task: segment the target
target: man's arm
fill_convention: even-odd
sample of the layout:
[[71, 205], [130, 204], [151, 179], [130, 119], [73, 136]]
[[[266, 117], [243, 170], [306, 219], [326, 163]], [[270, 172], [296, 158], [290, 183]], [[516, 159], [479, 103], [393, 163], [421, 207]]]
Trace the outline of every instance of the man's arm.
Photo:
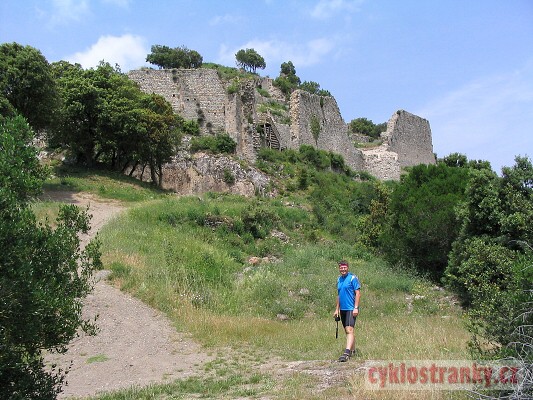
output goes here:
[[360, 290], [358, 289], [356, 290], [355, 291], [355, 303], [354, 308], [353, 315], [357, 316], [359, 312], [360, 293]]

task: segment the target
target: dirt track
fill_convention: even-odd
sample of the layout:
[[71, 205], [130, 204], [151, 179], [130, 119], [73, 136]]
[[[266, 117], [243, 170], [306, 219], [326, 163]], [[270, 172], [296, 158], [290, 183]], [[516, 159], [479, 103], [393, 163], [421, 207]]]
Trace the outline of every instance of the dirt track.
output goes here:
[[[67, 376], [67, 384], [59, 398], [80, 397], [95, 395], [101, 392], [126, 388], [133, 385], [144, 386], [157, 382], [165, 382], [202, 373], [202, 366], [209, 358], [194, 341], [187, 336], [176, 331], [165, 316], [108, 284], [104, 279], [109, 271], [101, 271], [95, 276], [96, 282], [93, 293], [85, 300], [83, 312], [85, 317], [92, 318], [98, 314], [97, 325], [100, 332], [95, 336], [82, 336], [72, 341], [66, 354], [61, 355], [53, 354], [46, 359], [64, 368], [72, 365]], [[82, 239], [82, 245], [86, 244], [102, 226], [121, 212], [125, 212], [125, 208], [116, 202], [102, 200], [89, 194], [64, 192], [48, 193], [44, 198], [74, 204], [84, 208], [88, 205], [91, 216], [91, 233]]]

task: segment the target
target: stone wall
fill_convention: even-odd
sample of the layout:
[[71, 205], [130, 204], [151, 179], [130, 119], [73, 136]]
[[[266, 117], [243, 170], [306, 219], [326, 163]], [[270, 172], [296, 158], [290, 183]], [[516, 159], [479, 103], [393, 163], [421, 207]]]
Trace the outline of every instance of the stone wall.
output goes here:
[[381, 144], [383, 145], [370, 149], [363, 149], [362, 153], [364, 161], [362, 169], [366, 171], [378, 179], [383, 180], [400, 180], [400, 171], [401, 171], [397, 153], [389, 151], [387, 144]]
[[224, 132], [226, 127], [226, 111], [227, 97], [226, 90], [216, 71], [211, 69], [200, 68], [195, 69], [149, 70], [135, 70], [128, 73], [129, 78], [137, 82], [142, 90], [147, 93], [156, 93], [163, 96], [172, 105], [174, 110], [186, 119], [199, 121], [202, 134]]
[[[290, 148], [297, 149], [303, 144], [307, 144], [342, 155], [347, 165], [356, 170], [362, 169], [363, 165], [363, 159], [361, 154], [354, 146], [347, 134], [347, 126], [341, 116], [336, 100], [332, 97], [324, 97], [312, 94], [302, 90], [296, 90], [291, 94], [290, 106], [291, 128], [290, 127], [291, 137], [289, 143]], [[318, 120], [320, 128], [317, 140], [316, 141], [311, 129], [312, 119]]]
[[[177, 112], [185, 118], [200, 121], [201, 134], [214, 134], [226, 132], [237, 142], [237, 155], [251, 162], [255, 162], [257, 154], [257, 126], [265, 122], [265, 113], [258, 113], [259, 104], [273, 101], [287, 105], [290, 124], [286, 122], [286, 117], [272, 122], [278, 134], [282, 148], [298, 149], [303, 143], [342, 155], [347, 165], [356, 170], [365, 170], [379, 179], [399, 179], [401, 168], [423, 163], [434, 164], [436, 159], [433, 153], [431, 133], [428, 121], [405, 111], [400, 110], [393, 114], [387, 125], [387, 131], [382, 133], [383, 145], [376, 148], [360, 150], [356, 148], [334, 98], [315, 95], [299, 90], [292, 92], [289, 103], [282, 92], [273, 85], [273, 80], [268, 78], [259, 78], [248, 80], [242, 80], [238, 92], [231, 94], [227, 93], [226, 84], [222, 82], [214, 69], [143, 70], [131, 71], [127, 75], [139, 84], [140, 89], [148, 93], [157, 93], [166, 98]], [[314, 137], [311, 127], [313, 120], [320, 126], [317, 139]], [[257, 88], [261, 88], [269, 92], [269, 97], [264, 97], [258, 93]]]
[[382, 133], [382, 137], [386, 142], [388, 146], [388, 150], [397, 153], [400, 167], [412, 166], [422, 164], [435, 164], [436, 162], [432, 144], [432, 138], [430, 126], [427, 120], [403, 110], [398, 110], [390, 119], [387, 124], [387, 131]]

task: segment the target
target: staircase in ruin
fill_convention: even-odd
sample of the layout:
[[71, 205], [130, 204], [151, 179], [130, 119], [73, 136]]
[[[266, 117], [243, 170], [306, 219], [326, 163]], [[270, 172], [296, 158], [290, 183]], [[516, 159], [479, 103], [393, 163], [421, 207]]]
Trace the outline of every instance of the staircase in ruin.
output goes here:
[[279, 132], [278, 132], [273, 120], [269, 114], [260, 119], [258, 126], [260, 127], [259, 132], [256, 129], [252, 134], [252, 140], [253, 146], [255, 151], [259, 151], [260, 148], [265, 147], [278, 150], [282, 150]]

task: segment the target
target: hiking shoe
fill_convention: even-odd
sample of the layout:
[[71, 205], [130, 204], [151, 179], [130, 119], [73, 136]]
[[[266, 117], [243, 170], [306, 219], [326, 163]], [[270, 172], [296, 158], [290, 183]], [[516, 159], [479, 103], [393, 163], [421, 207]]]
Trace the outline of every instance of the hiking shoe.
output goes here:
[[344, 362], [348, 361], [349, 357], [350, 359], [350, 354], [348, 353], [344, 353], [339, 357], [338, 361], [340, 362]]

